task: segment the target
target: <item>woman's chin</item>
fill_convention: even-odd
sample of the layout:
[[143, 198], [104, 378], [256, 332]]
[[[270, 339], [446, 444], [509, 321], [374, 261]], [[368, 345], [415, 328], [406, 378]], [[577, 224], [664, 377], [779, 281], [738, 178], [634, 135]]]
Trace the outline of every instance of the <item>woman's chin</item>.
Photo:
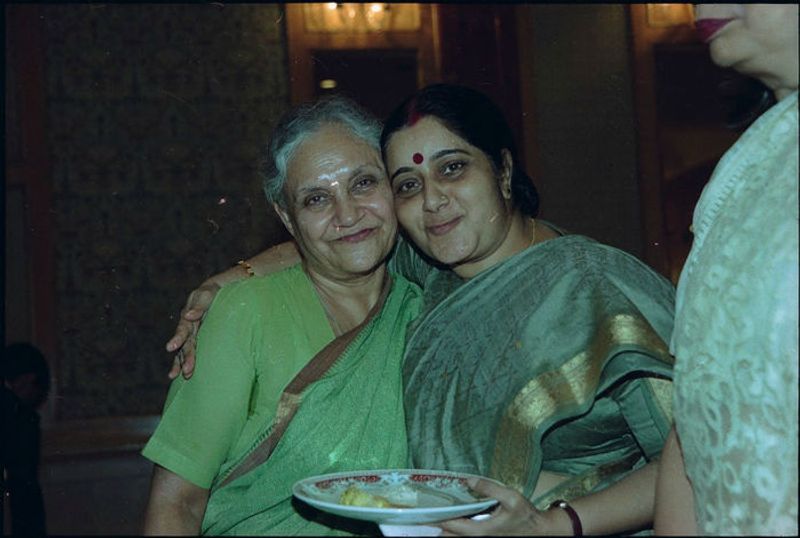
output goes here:
[[720, 39], [712, 41], [709, 45], [709, 53], [712, 60], [717, 66], [724, 68], [732, 67], [732, 64], [735, 62], [735, 58], [732, 58], [725, 41]]
[[355, 253], [352, 258], [348, 260], [343, 264], [345, 269], [349, 272], [355, 275], [364, 275], [377, 270], [387, 261], [391, 249], [379, 252], [374, 251], [363, 253]]
[[452, 267], [459, 265], [465, 262], [467, 257], [467, 250], [463, 246], [451, 245], [444, 245], [437, 247], [435, 246], [430, 249], [429, 256], [442, 264]]

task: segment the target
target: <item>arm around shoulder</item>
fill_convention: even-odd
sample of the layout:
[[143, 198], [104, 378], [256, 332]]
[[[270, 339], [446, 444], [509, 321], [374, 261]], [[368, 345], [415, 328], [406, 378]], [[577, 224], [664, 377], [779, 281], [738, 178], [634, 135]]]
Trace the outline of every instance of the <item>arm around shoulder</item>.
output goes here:
[[230, 268], [207, 279], [197, 288], [191, 292], [180, 314], [180, 318], [174, 334], [166, 345], [167, 351], [178, 352], [168, 376], [173, 379], [182, 373], [186, 379], [191, 377], [194, 369], [196, 336], [206, 314], [219, 290], [227, 285], [250, 277], [275, 273], [299, 262], [301, 258], [294, 242], [288, 241], [272, 247], [247, 260], [242, 261]]

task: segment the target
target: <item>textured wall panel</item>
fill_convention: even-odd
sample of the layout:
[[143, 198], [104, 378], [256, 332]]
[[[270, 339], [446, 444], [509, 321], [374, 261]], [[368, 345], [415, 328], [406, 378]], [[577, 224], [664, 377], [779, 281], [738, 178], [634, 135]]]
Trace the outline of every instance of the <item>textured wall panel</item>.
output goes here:
[[287, 237], [277, 218], [267, 208], [257, 174], [258, 161], [270, 130], [289, 103], [286, 57], [281, 9], [276, 5], [92, 5], [45, 5], [48, 132], [53, 171], [57, 269], [57, 310], [59, 334], [57, 413], [60, 419], [160, 413], [167, 383], [166, 372], [171, 360], [162, 347], [174, 327], [174, 319], [189, 290], [208, 275]]

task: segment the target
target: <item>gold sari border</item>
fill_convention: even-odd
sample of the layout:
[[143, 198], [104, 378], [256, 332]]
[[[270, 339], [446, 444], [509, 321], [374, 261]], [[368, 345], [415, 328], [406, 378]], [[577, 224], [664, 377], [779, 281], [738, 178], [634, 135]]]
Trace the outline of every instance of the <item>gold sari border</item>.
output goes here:
[[538, 475], [542, 456], [539, 444], [544, 428], [559, 411], [566, 409], [583, 409], [586, 403], [594, 400], [601, 379], [601, 375], [608, 363], [608, 357], [616, 347], [637, 347], [649, 350], [653, 357], [670, 365], [674, 362], [665, 343], [645, 319], [629, 314], [618, 314], [603, 321], [586, 349], [565, 362], [555, 370], [545, 372], [531, 379], [518, 393], [510, 403], [499, 424], [491, 467], [491, 475], [511, 487], [529, 495], [535, 487], [535, 481], [531, 484], [531, 473]]

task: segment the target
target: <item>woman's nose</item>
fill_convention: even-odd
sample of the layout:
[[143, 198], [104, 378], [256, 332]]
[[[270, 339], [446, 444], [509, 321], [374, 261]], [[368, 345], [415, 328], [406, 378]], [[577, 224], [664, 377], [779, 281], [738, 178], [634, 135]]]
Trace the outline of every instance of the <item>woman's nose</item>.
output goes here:
[[446, 205], [449, 199], [441, 190], [430, 184], [426, 184], [423, 193], [423, 210], [430, 212], [436, 212]]
[[346, 227], [350, 227], [359, 221], [359, 208], [357, 203], [349, 197], [337, 201], [335, 212], [335, 224], [337, 228]]

